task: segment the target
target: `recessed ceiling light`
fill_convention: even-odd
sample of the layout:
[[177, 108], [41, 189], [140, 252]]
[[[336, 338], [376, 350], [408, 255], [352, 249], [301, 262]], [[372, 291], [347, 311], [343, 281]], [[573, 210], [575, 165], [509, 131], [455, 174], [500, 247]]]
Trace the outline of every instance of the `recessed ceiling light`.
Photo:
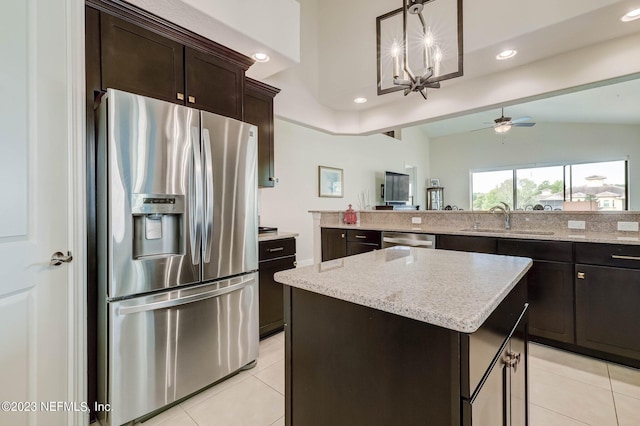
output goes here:
[[359, 97], [354, 99], [354, 102], [358, 104], [366, 103], [367, 102], [367, 98], [361, 97]]
[[626, 22], [632, 21], [635, 20], [640, 19], [640, 8], [638, 8], [627, 13], [623, 16], [621, 17], [621, 21]]
[[517, 54], [517, 51], [516, 50], [508, 49], [509, 50], [505, 50], [498, 54], [496, 57], [497, 60], [504, 60], [512, 58]]
[[252, 57], [253, 59], [258, 62], [267, 62], [271, 59], [270, 58], [266, 53], [258, 52], [257, 52], [252, 55]]

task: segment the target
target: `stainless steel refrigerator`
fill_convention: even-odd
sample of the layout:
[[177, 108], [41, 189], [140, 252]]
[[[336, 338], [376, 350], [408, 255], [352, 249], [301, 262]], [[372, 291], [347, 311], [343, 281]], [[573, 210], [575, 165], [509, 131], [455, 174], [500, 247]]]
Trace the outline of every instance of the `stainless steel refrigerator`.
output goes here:
[[183, 398], [229, 375], [254, 361], [258, 354], [257, 136], [256, 126], [206, 112], [120, 91], [109, 89], [102, 99], [98, 111], [98, 207], [97, 212], [99, 268], [99, 401], [109, 407], [97, 415], [110, 425], [121, 425]]

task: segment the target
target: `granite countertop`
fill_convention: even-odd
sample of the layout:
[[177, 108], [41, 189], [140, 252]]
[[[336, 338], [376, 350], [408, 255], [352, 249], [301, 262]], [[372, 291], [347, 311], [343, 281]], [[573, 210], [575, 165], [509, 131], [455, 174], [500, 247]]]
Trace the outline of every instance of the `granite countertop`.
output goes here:
[[322, 225], [322, 227], [332, 228], [366, 230], [389, 231], [419, 233], [476, 236], [511, 238], [539, 240], [581, 242], [620, 244], [640, 245], [640, 238], [637, 232], [633, 233], [617, 232], [612, 233], [604, 232], [593, 232], [578, 230], [555, 230], [551, 231], [527, 229], [489, 229], [481, 227], [477, 230], [472, 230], [471, 227], [466, 228], [456, 227], [456, 228], [425, 224], [412, 226], [372, 224], [368, 225], [354, 225], [338, 224], [336, 225]]
[[277, 232], [258, 233], [258, 240], [259, 242], [290, 238], [294, 238], [300, 235], [297, 233], [277, 231]]
[[528, 258], [417, 248], [393, 247], [300, 268], [278, 272], [274, 277], [276, 281], [298, 288], [417, 320], [456, 331], [467, 333], [475, 332], [531, 267], [532, 261]]

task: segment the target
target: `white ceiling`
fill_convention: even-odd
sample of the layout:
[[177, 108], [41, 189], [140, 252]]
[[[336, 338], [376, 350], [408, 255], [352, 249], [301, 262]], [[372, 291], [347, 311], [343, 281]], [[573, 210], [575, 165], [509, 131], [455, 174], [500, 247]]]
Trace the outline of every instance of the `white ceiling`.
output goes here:
[[[640, 31], [640, 21], [624, 25], [618, 18], [634, 7], [640, 7], [640, 1], [598, 0], [525, 0], [465, 0], [463, 7], [464, 57], [464, 78], [442, 82], [443, 90], [465, 79], [470, 79], [520, 66], [596, 43]], [[392, 102], [403, 97], [402, 93], [377, 96], [376, 87], [376, 50], [375, 27], [376, 17], [401, 6], [403, 1], [375, 0], [321, 0], [318, 12], [319, 30], [318, 45], [320, 70], [319, 79], [319, 102], [335, 110], [364, 110]], [[496, 61], [495, 55], [506, 48], [517, 49], [519, 54], [510, 61]], [[356, 96], [366, 96], [369, 101], [361, 107], [352, 102]], [[308, 0], [300, 0], [303, 14]]]
[[[543, 123], [557, 122], [568, 123], [587, 123], [640, 125], [640, 78], [621, 82], [613, 83], [528, 102], [511, 105], [504, 105], [504, 114], [514, 119], [525, 116], [532, 117], [528, 122]], [[493, 124], [493, 120], [501, 116], [501, 108], [490, 108], [480, 112], [447, 119], [439, 120], [419, 126], [425, 134], [432, 138], [458, 133], [474, 131], [489, 127]], [[527, 128], [512, 128], [509, 132], [526, 132]]]
[[[253, 53], [258, 42], [272, 49], [277, 64], [254, 64], [247, 74], [283, 89], [276, 98], [275, 113], [281, 118], [333, 133], [362, 134], [448, 119], [444, 122], [426, 125], [425, 131], [437, 135], [455, 128], [474, 128], [499, 116], [499, 106], [514, 105], [508, 110], [510, 116], [530, 115], [537, 121], [628, 120], [629, 108], [601, 108], [603, 96], [618, 98], [606, 92], [555, 98], [551, 103], [542, 101], [516, 108], [521, 99], [539, 99], [552, 93], [567, 92], [610, 79], [627, 80], [632, 73], [640, 76], [640, 20], [629, 23], [619, 22], [621, 15], [640, 6], [640, 0], [464, 0], [464, 77], [443, 82], [441, 89], [429, 91], [429, 100], [425, 101], [416, 93], [404, 98], [401, 92], [379, 96], [376, 92], [376, 17], [402, 6], [402, 0], [276, 0], [267, 3], [257, 0], [230, 2], [223, 0], [127, 0], [247, 55]], [[495, 61], [495, 55], [505, 48], [518, 49], [518, 55], [510, 61]], [[485, 115], [448, 120], [453, 117], [490, 109]], [[362, 105], [353, 104], [353, 98], [367, 96], [368, 102]], [[287, 43], [287, 37], [299, 41], [299, 57], [295, 58], [297, 43]], [[638, 88], [628, 86], [623, 94]], [[596, 96], [587, 99], [578, 96]]]

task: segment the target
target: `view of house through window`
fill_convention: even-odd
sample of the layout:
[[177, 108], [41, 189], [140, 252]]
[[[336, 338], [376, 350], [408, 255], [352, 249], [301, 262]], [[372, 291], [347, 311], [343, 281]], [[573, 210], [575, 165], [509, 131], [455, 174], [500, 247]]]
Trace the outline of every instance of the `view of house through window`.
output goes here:
[[[476, 210], [487, 210], [503, 201], [516, 210], [562, 210], [571, 208], [578, 210], [627, 210], [627, 161], [617, 161], [528, 168], [521, 168], [493, 171], [472, 172], [472, 207]], [[566, 202], [574, 202], [567, 206]]]

